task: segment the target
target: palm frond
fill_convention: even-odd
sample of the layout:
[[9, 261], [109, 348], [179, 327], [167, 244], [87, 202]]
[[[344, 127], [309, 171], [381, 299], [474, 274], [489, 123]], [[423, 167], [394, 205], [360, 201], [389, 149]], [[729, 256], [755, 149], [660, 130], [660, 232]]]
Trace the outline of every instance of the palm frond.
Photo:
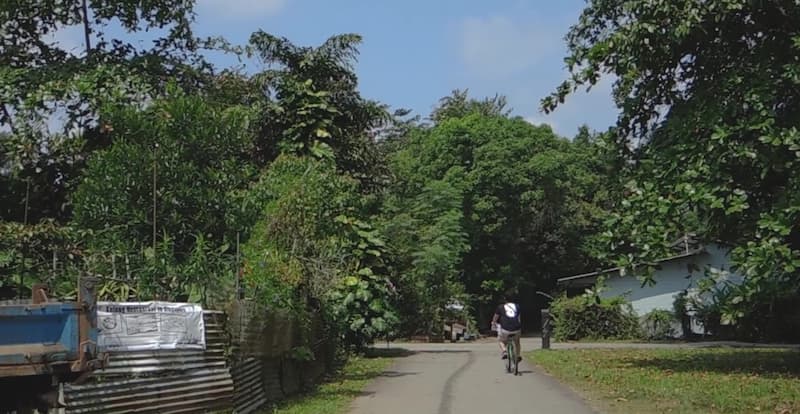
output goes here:
[[362, 41], [362, 36], [355, 34], [342, 34], [335, 35], [326, 40], [323, 44], [316, 49], [316, 52], [323, 57], [350, 68], [357, 58], [359, 53], [358, 48]]
[[251, 35], [249, 43], [255, 50], [255, 51], [265, 63], [275, 63], [290, 66], [300, 58], [301, 54], [297, 47], [285, 37], [278, 37], [260, 30]]

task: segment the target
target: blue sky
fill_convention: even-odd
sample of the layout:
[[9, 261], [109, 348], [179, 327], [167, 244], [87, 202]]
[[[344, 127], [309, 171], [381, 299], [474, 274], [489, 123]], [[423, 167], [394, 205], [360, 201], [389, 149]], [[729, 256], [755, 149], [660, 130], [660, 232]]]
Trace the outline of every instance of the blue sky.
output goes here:
[[[604, 80], [589, 93], [578, 92], [553, 114], [545, 115], [538, 111], [540, 99], [552, 91], [567, 74], [562, 60], [566, 53], [564, 37], [570, 25], [576, 22], [585, 0], [504, 0], [500, 1], [446, 0], [198, 0], [195, 31], [201, 36], [222, 36], [235, 43], [244, 44], [252, 32], [259, 29], [287, 38], [299, 45], [318, 45], [332, 34], [357, 33], [364, 37], [357, 69], [362, 94], [397, 108], [408, 108], [426, 117], [439, 99], [457, 88], [468, 88], [474, 97], [492, 96], [496, 93], [506, 95], [515, 113], [534, 123], [548, 123], [560, 134], [572, 137], [583, 122], [598, 130], [604, 130], [615, 121], [617, 111], [610, 97], [611, 81]], [[233, 64], [235, 60], [214, 56], [215, 63], [223, 66]]]

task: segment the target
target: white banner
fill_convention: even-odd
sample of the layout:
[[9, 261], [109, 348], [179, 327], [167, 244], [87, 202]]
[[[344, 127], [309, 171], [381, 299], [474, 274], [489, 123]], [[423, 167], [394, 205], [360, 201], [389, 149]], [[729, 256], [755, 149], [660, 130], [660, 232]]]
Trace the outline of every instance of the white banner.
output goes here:
[[161, 302], [99, 302], [97, 314], [98, 333], [98, 348], [108, 351], [130, 351], [172, 349], [205, 349], [205, 334], [202, 307], [196, 304]]

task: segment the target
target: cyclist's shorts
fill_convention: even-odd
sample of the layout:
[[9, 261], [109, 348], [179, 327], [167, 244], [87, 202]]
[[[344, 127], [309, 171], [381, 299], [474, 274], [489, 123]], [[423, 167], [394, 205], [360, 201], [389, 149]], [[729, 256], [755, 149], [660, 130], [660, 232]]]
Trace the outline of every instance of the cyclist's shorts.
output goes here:
[[512, 331], [508, 331], [502, 328], [498, 328], [498, 340], [503, 342], [507, 341], [509, 336], [512, 335], [519, 335], [521, 334], [521, 330]]

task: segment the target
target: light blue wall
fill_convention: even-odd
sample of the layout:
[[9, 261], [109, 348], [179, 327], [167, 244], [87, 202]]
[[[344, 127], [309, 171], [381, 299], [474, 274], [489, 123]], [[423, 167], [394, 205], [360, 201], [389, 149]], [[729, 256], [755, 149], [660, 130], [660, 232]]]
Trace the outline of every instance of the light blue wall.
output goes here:
[[[632, 275], [621, 276], [617, 273], [606, 275], [606, 289], [600, 296], [607, 297], [617, 296], [625, 294], [638, 315], [642, 316], [655, 309], [660, 309], [672, 311], [675, 296], [685, 289], [692, 290], [696, 288], [698, 280], [704, 278], [706, 269], [713, 268], [722, 271], [731, 272], [727, 279], [736, 283], [741, 282], [741, 277], [731, 271], [731, 264], [727, 249], [714, 243], [705, 247], [705, 252], [696, 255], [661, 263], [661, 269], [655, 271], [655, 285], [642, 287], [640, 280]], [[696, 265], [699, 270], [690, 271], [690, 264]], [[696, 331], [702, 328], [697, 327]]]

